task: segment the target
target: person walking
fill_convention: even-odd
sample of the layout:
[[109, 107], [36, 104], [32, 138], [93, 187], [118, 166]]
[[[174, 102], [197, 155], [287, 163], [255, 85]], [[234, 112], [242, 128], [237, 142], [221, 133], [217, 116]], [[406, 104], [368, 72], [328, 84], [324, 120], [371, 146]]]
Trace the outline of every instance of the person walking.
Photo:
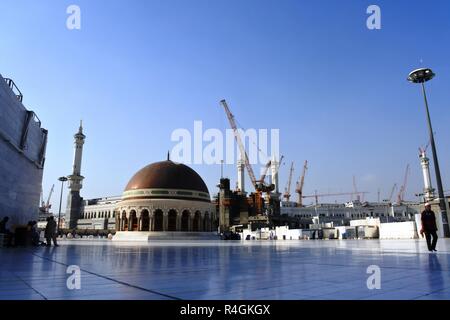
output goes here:
[[13, 242], [14, 234], [7, 228], [8, 220], [9, 222], [9, 217], [7, 216], [0, 221], [0, 234], [4, 234], [6, 238], [6, 245], [7, 247], [11, 247]]
[[425, 203], [425, 210], [421, 214], [421, 221], [422, 227], [420, 233], [424, 238], [424, 233], [427, 243], [428, 249], [430, 252], [437, 251], [436, 249], [437, 239], [438, 241], [435, 213], [431, 209], [430, 203]]
[[47, 244], [47, 246], [51, 246], [51, 242], [53, 239], [54, 246], [58, 246], [56, 238], [57, 237], [56, 230], [57, 225], [55, 220], [53, 216], [51, 216], [47, 218], [47, 224], [45, 230], [45, 236]]

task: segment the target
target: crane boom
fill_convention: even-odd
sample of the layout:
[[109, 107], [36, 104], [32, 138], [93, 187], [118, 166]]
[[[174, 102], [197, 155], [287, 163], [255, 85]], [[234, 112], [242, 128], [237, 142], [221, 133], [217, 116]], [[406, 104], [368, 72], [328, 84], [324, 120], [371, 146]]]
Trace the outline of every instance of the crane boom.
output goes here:
[[305, 160], [303, 168], [302, 174], [297, 184], [296, 192], [298, 193], [298, 206], [302, 207], [302, 201], [303, 195], [302, 197], [303, 191], [304, 181], [307, 169], [308, 169], [307, 165], [308, 161], [306, 160]]
[[[334, 196], [349, 195], [356, 194], [353, 192], [345, 192], [341, 193], [336, 193], [318, 194], [302, 196], [302, 198], [322, 197], [329, 196]], [[361, 194], [366, 194], [370, 192], [367, 192], [359, 191], [356, 193]]]
[[250, 177], [250, 179], [254, 187], [256, 188], [257, 183], [255, 175], [251, 166], [249, 162], [248, 156], [245, 150], [244, 146], [234, 119], [233, 115], [229, 109], [225, 99], [224, 99], [220, 101], [225, 110], [228, 119], [233, 130], [234, 135], [239, 148], [240, 152], [244, 157], [244, 163], [248, 173]]
[[[353, 195], [356, 193], [354, 192], [350, 192], [336, 193], [318, 194], [317, 195], [317, 190], [314, 195], [310, 195], [302, 196], [302, 198], [315, 198], [316, 206], [318, 203], [318, 199], [319, 197], [336, 196], [349, 195]], [[357, 194], [366, 194], [369, 192], [362, 192], [358, 191]]]
[[290, 199], [291, 194], [290, 194], [292, 178], [293, 173], [294, 169], [294, 162], [291, 162], [291, 165], [288, 180], [287, 186], [286, 186], [284, 195], [283, 195], [286, 200], [287, 201], [291, 200]]
[[264, 184], [265, 182], [265, 178], [267, 174], [267, 172], [272, 163], [270, 159], [264, 168], [263, 172], [259, 181], [260, 183]]
[[400, 205], [401, 202], [403, 202], [406, 189], [406, 188], [408, 177], [410, 166], [411, 165], [407, 164], [405, 172], [404, 181], [403, 179], [403, 184], [400, 188], [399, 192], [397, 196], [397, 201]]
[[48, 196], [46, 204], [47, 207], [49, 207], [49, 205], [52, 194], [54, 190], [54, 184], [53, 184]]
[[395, 182], [391, 190], [388, 200], [388, 202], [391, 202], [392, 200], [393, 195], [397, 186], [397, 185]]

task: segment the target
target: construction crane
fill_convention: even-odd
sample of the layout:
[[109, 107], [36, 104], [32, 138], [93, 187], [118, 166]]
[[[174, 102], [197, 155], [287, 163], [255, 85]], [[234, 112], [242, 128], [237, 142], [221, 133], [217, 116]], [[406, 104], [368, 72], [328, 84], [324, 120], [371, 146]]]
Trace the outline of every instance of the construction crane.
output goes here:
[[241, 156], [244, 156], [244, 164], [250, 177], [250, 179], [252, 183], [255, 188], [257, 183], [255, 175], [251, 166], [249, 162], [248, 156], [246, 152], [241, 138], [233, 115], [229, 109], [227, 104], [225, 100], [224, 99], [220, 101], [224, 108], [228, 119], [233, 130], [234, 135], [237, 143], [240, 150]]
[[[353, 195], [356, 193], [354, 192], [350, 192], [336, 193], [318, 194], [317, 195], [317, 190], [314, 195], [310, 195], [302, 196], [302, 198], [315, 198], [316, 205], [318, 205], [318, 198], [320, 197], [339, 196], [349, 195]], [[370, 192], [368, 192], [358, 191], [357, 193], [358, 195], [362, 194], [366, 194]]]
[[403, 184], [400, 188], [399, 192], [397, 196], [397, 204], [401, 204], [404, 200], [405, 193], [407, 184], [408, 176], [410, 170], [410, 166], [411, 165], [407, 164], [404, 177]]
[[356, 184], [356, 179], [354, 175], [353, 176], [353, 191], [354, 195], [352, 194], [352, 199], [353, 201], [353, 196], [355, 195], [356, 196], [356, 200], [360, 201], [361, 200], [359, 194], [358, 196], [358, 192]]
[[[256, 180], [254, 172], [250, 164], [249, 159], [237, 127], [235, 119], [228, 106], [225, 99], [220, 101], [220, 102], [224, 108], [225, 112], [230, 123], [232, 129], [241, 154], [244, 158], [244, 164], [249, 175], [251, 182], [255, 189], [256, 193], [255, 200], [255, 204], [256, 214], [262, 214], [263, 204], [262, 192], [269, 192], [274, 190], [274, 184], [267, 185], [262, 181]], [[267, 170], [268, 168], [267, 164], [266, 166]]]
[[279, 173], [282, 163], [282, 161], [284, 157], [284, 155], [281, 155], [278, 166], [277, 171], [277, 173]]
[[299, 207], [302, 207], [303, 205], [303, 201], [302, 203], [303, 195], [302, 197], [303, 191], [304, 181], [307, 169], [308, 169], [307, 164], [308, 163], [307, 160], [305, 160], [303, 168], [302, 174], [297, 182], [296, 186], [296, 190], [295, 190], [298, 195], [298, 201], [297, 203]]
[[267, 174], [267, 172], [270, 167], [272, 162], [271, 161], [270, 159], [267, 164], [265, 166], [263, 170], [263, 172], [259, 180], [258, 180], [255, 182], [259, 185], [260, 184], [264, 185], [265, 183], [265, 178]]
[[287, 184], [285, 188], [285, 192], [284, 192], [283, 196], [287, 202], [289, 202], [291, 194], [290, 194], [292, 178], [293, 173], [294, 169], [294, 162], [292, 162], [291, 165], [289, 173], [288, 180]]
[[45, 213], [48, 213], [50, 208], [51, 208], [50, 200], [53, 192], [54, 190], [54, 184], [53, 184], [50, 191], [46, 202], [42, 201], [41, 205], [40, 210]]
[[392, 188], [388, 198], [383, 200], [385, 202], [386, 202], [390, 203], [392, 200], [393, 195], [396, 189], [397, 185], [395, 182]]

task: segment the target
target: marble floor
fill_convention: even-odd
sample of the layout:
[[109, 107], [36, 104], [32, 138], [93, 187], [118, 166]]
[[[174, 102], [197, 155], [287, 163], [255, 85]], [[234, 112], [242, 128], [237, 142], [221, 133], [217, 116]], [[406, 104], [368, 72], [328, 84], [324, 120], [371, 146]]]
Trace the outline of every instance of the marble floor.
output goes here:
[[[424, 239], [416, 240], [358, 240], [228, 241], [186, 241], [182, 243], [158, 241], [137, 244], [117, 243], [106, 240], [74, 240], [62, 242], [58, 248], [0, 248], [0, 299], [89, 299], [118, 300], [169, 299], [206, 299], [210, 300], [271, 299], [307, 300], [350, 299], [450, 299], [450, 239], [439, 239], [436, 253], [428, 253]], [[68, 267], [74, 265], [80, 270], [80, 289], [68, 289], [76, 274], [67, 273]], [[379, 273], [368, 273], [368, 266], [378, 266]], [[368, 289], [368, 284], [380, 283], [381, 289]], [[379, 282], [373, 279], [379, 274]]]

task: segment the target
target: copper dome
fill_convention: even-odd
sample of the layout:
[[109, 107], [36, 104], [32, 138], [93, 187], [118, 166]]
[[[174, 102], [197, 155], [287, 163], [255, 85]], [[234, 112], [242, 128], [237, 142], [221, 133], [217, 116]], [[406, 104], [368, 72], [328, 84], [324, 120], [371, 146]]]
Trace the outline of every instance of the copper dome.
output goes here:
[[166, 189], [189, 190], [197, 191], [209, 194], [209, 192], [206, 185], [200, 176], [191, 168], [183, 164], [174, 162], [170, 160], [158, 162], [148, 165], [137, 172], [128, 183], [125, 189], [125, 192], [139, 189]]

